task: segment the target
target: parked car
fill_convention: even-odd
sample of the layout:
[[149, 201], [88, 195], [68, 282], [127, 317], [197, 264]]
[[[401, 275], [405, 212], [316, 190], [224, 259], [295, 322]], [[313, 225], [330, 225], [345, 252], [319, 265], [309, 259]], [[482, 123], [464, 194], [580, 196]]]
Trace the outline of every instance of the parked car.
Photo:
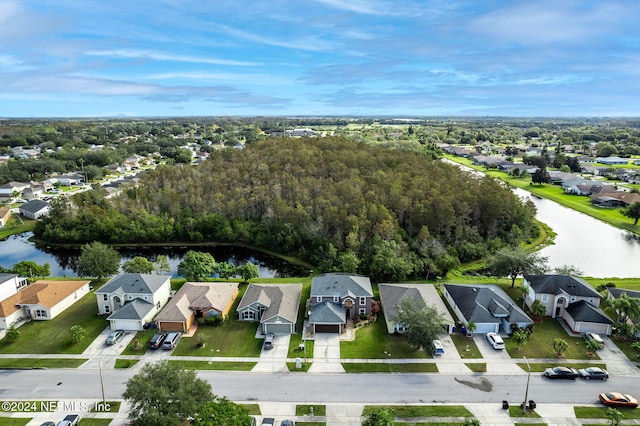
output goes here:
[[601, 368], [597, 367], [590, 367], [586, 368], [577, 370], [580, 377], [586, 379], [595, 379], [606, 380], [610, 377], [607, 371]]
[[602, 346], [604, 346], [604, 341], [600, 335], [595, 333], [590, 332], [586, 332], [588, 333], [585, 333], [585, 339], [588, 341], [594, 341], [601, 345]]
[[295, 423], [291, 420], [286, 419], [281, 422], [280, 426], [295, 426]]
[[547, 368], [544, 372], [544, 376], [550, 379], [568, 379], [575, 380], [579, 376], [578, 372], [575, 368], [571, 368], [562, 366], [555, 366], [557, 367]]
[[611, 407], [625, 407], [634, 408], [638, 407], [638, 403], [637, 399], [630, 395], [618, 392], [611, 392], [607, 393], [599, 393], [599, 400], [604, 404]]
[[77, 426], [81, 417], [77, 414], [69, 414], [61, 421], [59, 422], [57, 426]]
[[52, 421], [47, 421], [43, 423], [39, 426], [56, 426], [56, 424]]
[[152, 349], [157, 349], [161, 347], [167, 335], [167, 333], [155, 333], [149, 342], [149, 348]]
[[270, 333], [265, 336], [264, 344], [263, 342], [263, 348], [267, 350], [272, 349], [274, 345], [274, 341], [275, 337], [274, 334]]
[[181, 333], [177, 332], [170, 332], [172, 333], [168, 333], [164, 340], [162, 344], [162, 348], [166, 350], [170, 350], [175, 348], [181, 336]]
[[106, 344], [109, 345], [113, 345], [119, 342], [124, 336], [124, 331], [122, 330], [118, 330], [110, 332], [106, 340]]
[[444, 347], [441, 341], [439, 340], [435, 340], [432, 342], [433, 348], [433, 349], [432, 353], [435, 355], [440, 355], [444, 354]]
[[487, 339], [491, 345], [495, 350], [502, 350], [506, 347], [502, 338], [499, 334], [494, 332], [491, 332], [486, 334]]
[[275, 426], [275, 419], [273, 418], [268, 418], [268, 417], [262, 419], [261, 426]]

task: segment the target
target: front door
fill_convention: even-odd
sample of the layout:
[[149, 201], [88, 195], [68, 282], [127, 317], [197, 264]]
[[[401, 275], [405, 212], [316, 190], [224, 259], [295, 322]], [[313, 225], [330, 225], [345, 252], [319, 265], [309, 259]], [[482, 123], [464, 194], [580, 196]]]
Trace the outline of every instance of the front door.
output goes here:
[[351, 319], [351, 314], [350, 316], [351, 308], [346, 308], [345, 313], [346, 311], [346, 319]]

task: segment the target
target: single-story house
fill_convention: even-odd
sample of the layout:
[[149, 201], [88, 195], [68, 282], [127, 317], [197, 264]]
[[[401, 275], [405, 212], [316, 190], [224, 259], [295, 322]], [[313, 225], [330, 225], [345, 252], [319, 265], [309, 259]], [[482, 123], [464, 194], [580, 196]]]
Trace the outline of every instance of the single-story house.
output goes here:
[[189, 330], [197, 318], [205, 318], [214, 316], [226, 318], [238, 293], [238, 283], [228, 282], [186, 282], [169, 301], [156, 317], [155, 321], [160, 331], [185, 331]]
[[45, 201], [37, 199], [34, 199], [30, 201], [21, 205], [19, 209], [20, 214], [28, 218], [33, 219], [38, 219], [43, 216], [47, 214], [50, 210], [49, 203]]
[[2, 227], [6, 226], [11, 217], [11, 210], [8, 208], [4, 207], [0, 207], [0, 227]]
[[611, 191], [607, 192], [603, 191], [601, 192], [590, 196], [590, 201], [592, 204], [604, 207], [626, 207], [640, 201], [640, 194], [623, 191]]
[[372, 307], [373, 293], [370, 279], [364, 276], [344, 273], [328, 273], [314, 276], [312, 280], [309, 302], [310, 306], [309, 323], [312, 327], [314, 332], [342, 333], [347, 321], [361, 315], [368, 316], [372, 314]]
[[596, 158], [596, 162], [603, 164], [613, 165], [622, 164], [628, 164], [630, 160], [631, 159], [625, 158], [623, 158], [615, 156], [611, 156], [609, 157], [598, 157]]
[[296, 324], [299, 310], [302, 284], [256, 284], [250, 283], [237, 308], [237, 312], [240, 320], [254, 322], [259, 321], [262, 333], [285, 334], [292, 334], [296, 332]]
[[435, 288], [432, 284], [416, 284], [410, 283], [388, 284], [378, 284], [381, 305], [388, 331], [389, 334], [399, 333], [403, 333], [406, 329], [405, 325], [399, 323], [395, 320], [398, 316], [398, 305], [402, 299], [409, 298], [420, 304], [420, 306], [433, 306], [441, 316], [443, 320], [443, 332], [450, 334], [455, 331], [455, 322], [445, 304]]
[[146, 323], [151, 322], [153, 318], [168, 301], [170, 294], [170, 275], [160, 275], [129, 273], [124, 273], [115, 277], [95, 291], [99, 315], [107, 315], [112, 330], [128, 330], [133, 331], [142, 330]]
[[460, 321], [466, 326], [471, 322], [475, 324], [476, 329], [472, 332], [482, 334], [491, 332], [512, 334], [514, 327], [525, 328], [534, 323], [531, 319], [498, 285], [450, 284], [445, 284], [443, 288], [443, 295]]
[[71, 280], [73, 281], [41, 280], [23, 288], [16, 293], [0, 302], [0, 329], [6, 329], [12, 326], [19, 326], [23, 321], [32, 320], [49, 320], [54, 318], [89, 292], [89, 281]]

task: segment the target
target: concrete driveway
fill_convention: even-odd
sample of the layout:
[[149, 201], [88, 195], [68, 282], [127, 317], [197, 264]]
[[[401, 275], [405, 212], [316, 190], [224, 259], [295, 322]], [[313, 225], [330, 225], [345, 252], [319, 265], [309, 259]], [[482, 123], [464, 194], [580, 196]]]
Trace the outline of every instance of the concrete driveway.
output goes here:
[[114, 368], [116, 359], [132, 340], [137, 333], [134, 331], [125, 331], [125, 335], [117, 344], [108, 346], [106, 343], [107, 336], [112, 330], [107, 326], [85, 350], [82, 355], [90, 358], [78, 368], [99, 368], [99, 366], [106, 368]]
[[314, 353], [313, 362], [308, 371], [310, 373], [328, 373], [326, 372], [336, 373], [345, 372], [345, 371], [341, 363], [340, 352], [340, 335], [333, 333], [316, 333], [314, 340]]
[[289, 372], [288, 368], [286, 364], [290, 339], [290, 335], [276, 335], [274, 339], [274, 348], [267, 350], [263, 348], [258, 362], [251, 371], [254, 372]]
[[[524, 371], [515, 363], [522, 361], [518, 359], [512, 359], [506, 350], [495, 350], [488, 341], [485, 334], [482, 334], [474, 334], [473, 339], [478, 348], [481, 353], [483, 358], [486, 362], [487, 368], [487, 373], [505, 373], [524, 374]], [[509, 338], [501, 334], [504, 340]]]
[[601, 335], [605, 344], [604, 348], [597, 351], [597, 354], [601, 360], [605, 362], [607, 370], [611, 376], [637, 376], [639, 371], [635, 364], [629, 360], [626, 356], [611, 340], [608, 336]]

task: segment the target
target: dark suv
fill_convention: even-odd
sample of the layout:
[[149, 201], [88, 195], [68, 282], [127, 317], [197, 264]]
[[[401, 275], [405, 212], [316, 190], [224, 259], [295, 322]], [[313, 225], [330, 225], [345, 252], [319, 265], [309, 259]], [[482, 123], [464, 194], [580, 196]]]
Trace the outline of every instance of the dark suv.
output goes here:
[[152, 349], [156, 349], [160, 348], [167, 335], [166, 333], [155, 333], [149, 342], [149, 348]]

